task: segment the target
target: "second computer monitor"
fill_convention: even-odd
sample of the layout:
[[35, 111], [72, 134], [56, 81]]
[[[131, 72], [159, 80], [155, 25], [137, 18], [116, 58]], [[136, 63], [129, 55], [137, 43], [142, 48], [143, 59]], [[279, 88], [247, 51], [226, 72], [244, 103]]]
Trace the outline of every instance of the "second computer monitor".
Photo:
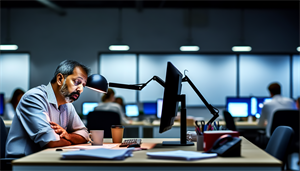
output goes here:
[[135, 117], [139, 116], [139, 109], [137, 104], [129, 104], [125, 105], [125, 113], [127, 117]]
[[249, 98], [245, 98], [231, 97], [227, 97], [226, 100], [226, 109], [232, 116], [233, 117], [248, 117], [248, 116], [251, 112], [251, 99]]
[[143, 109], [144, 115], [154, 115], [154, 117], [157, 113], [157, 106], [156, 102], [143, 102]]

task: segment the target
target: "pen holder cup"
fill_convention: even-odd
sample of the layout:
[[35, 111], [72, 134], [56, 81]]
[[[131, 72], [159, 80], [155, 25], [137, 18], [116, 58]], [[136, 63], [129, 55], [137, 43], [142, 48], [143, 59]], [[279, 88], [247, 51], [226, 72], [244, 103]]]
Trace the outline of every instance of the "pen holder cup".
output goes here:
[[203, 135], [197, 135], [197, 151], [203, 151]]

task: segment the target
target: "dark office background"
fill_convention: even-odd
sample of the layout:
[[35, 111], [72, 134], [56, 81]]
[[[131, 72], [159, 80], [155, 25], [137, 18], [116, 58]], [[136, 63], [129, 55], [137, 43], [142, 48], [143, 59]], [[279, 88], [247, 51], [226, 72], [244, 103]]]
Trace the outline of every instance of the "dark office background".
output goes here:
[[[145, 1], [141, 0], [131, 1], [50, 1], [60, 8], [53, 9], [39, 1], [11, 1], [1, 0], [1, 42], [9, 42], [17, 44], [20, 48], [13, 53], [30, 53], [30, 75], [29, 88], [48, 83], [52, 77], [55, 68], [63, 59], [72, 59], [82, 62], [90, 67], [93, 73], [99, 73], [99, 54], [104, 53], [110, 53], [108, 46], [118, 42], [121, 33], [122, 42], [130, 45], [130, 51], [125, 53], [180, 53], [179, 46], [188, 43], [189, 33], [193, 43], [198, 45], [201, 49], [196, 53], [232, 53], [231, 46], [239, 44], [246, 44], [252, 46], [251, 53], [264, 54], [298, 54], [296, 49], [299, 45], [299, 1], [180, 1]], [[98, 101], [100, 95], [86, 88], [80, 99], [74, 103], [76, 109], [80, 111], [82, 101]], [[120, 8], [122, 16], [121, 21], [119, 17]]]

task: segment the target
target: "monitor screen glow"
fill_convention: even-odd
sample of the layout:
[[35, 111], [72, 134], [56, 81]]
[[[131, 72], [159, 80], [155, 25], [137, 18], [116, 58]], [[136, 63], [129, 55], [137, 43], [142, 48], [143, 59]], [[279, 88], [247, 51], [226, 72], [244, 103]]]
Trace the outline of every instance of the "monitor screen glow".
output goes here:
[[94, 111], [94, 109], [97, 105], [98, 107], [98, 102], [84, 102], [82, 105], [82, 114], [84, 115], [88, 115], [88, 113]]
[[156, 115], [157, 113], [157, 106], [156, 102], [147, 102], [143, 103], [143, 111], [145, 115]]
[[139, 112], [138, 105], [134, 104], [128, 104], [126, 105], [125, 106], [125, 113], [127, 117], [132, 117], [139, 116]]
[[4, 98], [4, 94], [2, 93], [0, 93], [0, 115], [1, 117], [4, 113], [4, 105], [5, 107]]
[[247, 117], [248, 115], [248, 105], [247, 103], [239, 102], [230, 102], [228, 105], [228, 112], [234, 117]]
[[159, 118], [160, 120], [161, 116], [162, 109], [163, 103], [163, 99], [158, 99], [157, 102], [157, 118]]

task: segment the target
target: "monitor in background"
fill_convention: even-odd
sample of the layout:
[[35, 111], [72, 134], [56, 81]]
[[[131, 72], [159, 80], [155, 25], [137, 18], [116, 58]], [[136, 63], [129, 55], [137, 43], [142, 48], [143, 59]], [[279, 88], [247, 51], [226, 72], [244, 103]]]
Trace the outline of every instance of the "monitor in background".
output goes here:
[[136, 104], [128, 104], [126, 105], [125, 106], [125, 113], [127, 117], [135, 117], [139, 116], [139, 112], [138, 105]]
[[157, 114], [156, 115], [159, 120], [161, 117], [163, 103], [163, 99], [158, 99], [156, 105], [157, 103]]
[[257, 101], [257, 107], [256, 105], [257, 111], [255, 114], [256, 118], [260, 118], [261, 111], [263, 107], [264, 103], [265, 102], [270, 101], [273, 99], [270, 97], [256, 97]]
[[248, 117], [251, 112], [251, 98], [245, 97], [241, 98], [235, 97], [227, 97], [226, 100], [226, 109], [232, 116], [233, 117]]
[[4, 108], [5, 104], [4, 99], [4, 94], [2, 93], [0, 93], [0, 116], [3, 116], [4, 112]]
[[156, 102], [144, 102], [143, 105], [143, 109], [144, 115], [156, 115], [157, 113], [157, 106]]
[[97, 102], [83, 102], [82, 105], [82, 113], [84, 116], [89, 114], [87, 113], [94, 111], [94, 109], [97, 105], [98, 106], [99, 103]]

